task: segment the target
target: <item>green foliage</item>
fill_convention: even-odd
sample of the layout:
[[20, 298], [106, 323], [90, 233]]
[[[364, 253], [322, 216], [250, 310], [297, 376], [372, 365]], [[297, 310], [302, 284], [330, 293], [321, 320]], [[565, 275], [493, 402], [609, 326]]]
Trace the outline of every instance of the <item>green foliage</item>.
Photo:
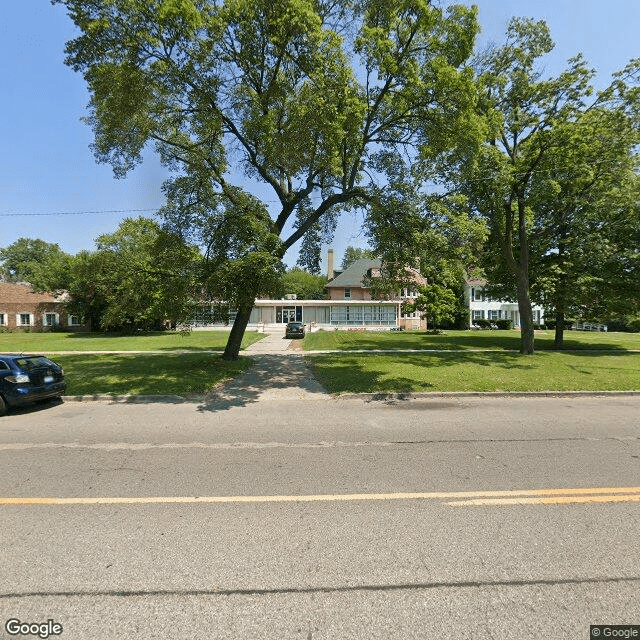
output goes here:
[[362, 248], [357, 248], [349, 245], [345, 250], [344, 256], [341, 265], [341, 270], [344, 271], [358, 259], [365, 258], [373, 259], [377, 257], [373, 250]]
[[[436, 152], [454, 145], [461, 131], [468, 129], [473, 95], [471, 70], [465, 67], [477, 31], [476, 10], [459, 5], [446, 11], [425, 0], [309, 2], [305, 0], [201, 0], [53, 0], [66, 7], [80, 34], [67, 44], [67, 64], [84, 74], [91, 97], [88, 121], [95, 133], [94, 150], [99, 161], [110, 163], [119, 177], [142, 160], [142, 150], [150, 141], [175, 176], [168, 185], [167, 223], [184, 234], [204, 228], [206, 219], [214, 218], [208, 238], [227, 237], [262, 224], [259, 247], [220, 265], [224, 282], [213, 289], [244, 306], [255, 292], [269, 290], [278, 278], [278, 264], [287, 249], [305, 237], [303, 265], [316, 272], [318, 222], [330, 231], [340, 211], [367, 203], [371, 197], [368, 166], [380, 147], [414, 148], [420, 143]], [[239, 189], [228, 182], [234, 173], [259, 182], [271, 192], [264, 199], [277, 202], [270, 231], [255, 207], [238, 206]], [[234, 209], [238, 215], [219, 216], [220, 207]], [[266, 240], [265, 232], [279, 237], [279, 244]], [[242, 277], [241, 269], [255, 270]], [[213, 278], [205, 275], [209, 288]]]
[[539, 302], [543, 301], [550, 315], [571, 316], [600, 320], [613, 314], [632, 313], [640, 309], [640, 280], [637, 276], [640, 247], [640, 184], [637, 173], [639, 167], [635, 149], [639, 140], [632, 121], [622, 110], [610, 106], [606, 108], [592, 108], [576, 121], [557, 128], [553, 135], [559, 139], [557, 147], [548, 152], [541, 166], [543, 170], [532, 179], [532, 205], [535, 209], [530, 245], [532, 260], [532, 289]]
[[295, 294], [298, 299], [316, 299], [318, 300], [327, 298], [325, 288], [328, 281], [326, 276], [314, 275], [308, 272], [298, 268], [293, 268], [286, 272], [282, 277], [282, 289], [285, 294]]
[[[476, 60], [478, 79], [477, 110], [483, 123], [471, 132], [485, 132], [479, 141], [469, 134], [453, 152], [443, 153], [431, 169], [452, 189], [466, 197], [472, 214], [485, 220], [490, 231], [482, 265], [496, 297], [517, 299], [520, 309], [522, 353], [533, 353], [532, 299], [541, 299], [543, 289], [557, 287], [560, 274], [568, 275], [570, 259], [561, 268], [553, 256], [561, 250], [561, 234], [582, 240], [589, 225], [606, 226], [604, 212], [607, 207], [619, 211], [618, 199], [605, 184], [604, 174], [618, 174], [609, 185], [629, 174], [629, 157], [618, 162], [637, 141], [638, 62], [630, 66], [605, 90], [595, 95], [591, 83], [594, 73], [580, 56], [571, 59], [567, 68], [555, 77], [544, 78], [540, 59], [554, 48], [545, 22], [513, 18], [509, 25], [504, 46], [491, 47]], [[579, 223], [559, 234], [550, 228], [569, 215], [580, 219]], [[581, 257], [576, 252], [573, 274], [587, 273], [590, 250]], [[599, 152], [604, 152], [599, 170], [590, 165]], [[580, 294], [569, 304], [568, 294], [560, 293], [569, 307], [580, 302]], [[575, 291], [588, 290], [589, 284], [575, 286]], [[603, 278], [603, 271], [596, 267], [595, 279]], [[591, 295], [595, 298], [598, 287], [591, 287]], [[573, 285], [568, 278], [566, 288], [570, 292]], [[616, 130], [615, 119], [620, 120], [621, 129]], [[615, 145], [622, 141], [617, 157]], [[599, 173], [604, 181], [593, 180]]]
[[409, 312], [420, 311], [430, 324], [435, 325], [439, 325], [445, 322], [452, 322], [455, 318], [458, 306], [458, 298], [453, 290], [447, 287], [435, 283], [417, 286], [418, 296], [414, 302], [405, 305], [405, 309]]
[[513, 323], [511, 319], [498, 319], [494, 322], [498, 330], [511, 330], [513, 327]]
[[72, 300], [68, 311], [91, 321], [92, 328], [127, 330], [161, 328], [167, 320], [172, 324], [190, 317], [194, 293], [196, 269], [201, 261], [200, 253], [149, 219], [141, 217], [125, 219], [114, 233], [102, 235], [96, 241], [97, 249], [94, 253], [82, 252], [75, 257], [71, 266], [69, 291]]
[[466, 277], [480, 277], [478, 261], [487, 236], [487, 227], [483, 219], [469, 215], [466, 198], [454, 194], [446, 195], [423, 192], [423, 184], [429, 176], [426, 165], [410, 165], [396, 153], [387, 153], [378, 157], [378, 168], [387, 174], [391, 183], [389, 188], [378, 190], [367, 225], [367, 231], [376, 252], [383, 259], [384, 283], [387, 292], [414, 286], [417, 272], [430, 283], [452, 291], [458, 299], [455, 311], [439, 314], [444, 319], [461, 313], [462, 289]]
[[72, 258], [60, 249], [59, 245], [46, 242], [39, 239], [20, 238], [10, 245], [0, 250], [1, 267], [9, 280], [16, 281], [24, 281], [30, 283], [36, 291], [56, 291], [67, 288], [68, 280], [68, 272]]

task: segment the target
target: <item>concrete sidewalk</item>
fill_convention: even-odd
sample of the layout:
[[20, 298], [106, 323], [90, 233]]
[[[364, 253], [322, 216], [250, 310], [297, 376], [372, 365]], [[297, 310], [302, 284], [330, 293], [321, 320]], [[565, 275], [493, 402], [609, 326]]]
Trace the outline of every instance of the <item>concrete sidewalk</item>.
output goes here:
[[300, 344], [301, 340], [294, 340], [285, 338], [285, 333], [283, 329], [282, 331], [275, 331], [265, 335], [265, 337], [259, 341], [253, 343], [240, 353], [244, 355], [252, 356], [260, 354], [282, 354], [288, 351], [293, 351], [295, 342]]
[[228, 383], [206, 394], [204, 403], [210, 408], [217, 408], [241, 405], [255, 402], [279, 400], [313, 400], [330, 399], [331, 397], [315, 378], [306, 359], [292, 353], [281, 352], [273, 353], [250, 354], [256, 364], [240, 376]]

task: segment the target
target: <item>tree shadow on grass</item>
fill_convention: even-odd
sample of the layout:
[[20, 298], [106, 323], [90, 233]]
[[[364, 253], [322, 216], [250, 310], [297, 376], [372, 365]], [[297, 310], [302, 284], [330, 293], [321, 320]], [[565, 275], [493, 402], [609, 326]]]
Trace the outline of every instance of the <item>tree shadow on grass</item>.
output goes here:
[[216, 354], [196, 353], [179, 354], [174, 353], [152, 354], [147, 353], [131, 354], [126, 353], [110, 354], [101, 354], [81, 353], [56, 356], [54, 359], [64, 367], [68, 387], [67, 394], [85, 396], [111, 395], [176, 396], [187, 400], [197, 396], [202, 396], [205, 392], [228, 379], [244, 372], [253, 363], [249, 358], [243, 358], [233, 363], [223, 362]]
[[[539, 366], [537, 362], [517, 353], [483, 352], [466, 351], [462, 353], [409, 353], [382, 355], [384, 354], [360, 354], [354, 357], [347, 354], [328, 354], [313, 356], [314, 370], [320, 382], [329, 388], [332, 393], [413, 393], [423, 391], [447, 391], [429, 380], [428, 371], [440, 372], [444, 368], [460, 365], [473, 365], [478, 368], [475, 372], [463, 372], [459, 380], [480, 378], [486, 379], [491, 377], [491, 369], [533, 371]], [[415, 379], [407, 375], [407, 368], [412, 368], [417, 371]], [[393, 371], [394, 365], [398, 367], [398, 372]], [[380, 362], [380, 366], [376, 368], [376, 362]]]
[[[339, 343], [334, 347], [343, 351], [364, 350], [408, 350], [412, 349], [427, 350], [463, 350], [494, 349], [512, 351], [519, 351], [521, 344], [520, 332], [516, 331], [504, 331], [482, 330], [435, 335], [420, 331], [403, 332], [390, 334], [360, 333], [347, 334], [348, 341], [341, 344], [341, 336], [335, 336]], [[578, 335], [572, 332], [565, 335], [563, 350], [594, 350], [627, 351], [628, 347], [614, 341], [604, 333], [598, 333], [598, 342], [591, 342], [585, 337], [591, 334]], [[554, 333], [536, 334], [535, 338], [536, 350], [554, 350]]]

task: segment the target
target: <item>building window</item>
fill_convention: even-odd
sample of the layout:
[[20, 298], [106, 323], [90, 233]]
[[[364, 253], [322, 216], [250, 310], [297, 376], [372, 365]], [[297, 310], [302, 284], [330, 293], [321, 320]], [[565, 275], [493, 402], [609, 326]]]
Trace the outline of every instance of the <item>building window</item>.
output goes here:
[[48, 327], [55, 326], [59, 323], [59, 315], [56, 313], [50, 313], [52, 312], [43, 314], [43, 325]]
[[483, 310], [473, 310], [472, 315], [473, 320], [484, 319], [485, 315], [485, 311]]
[[32, 322], [30, 313], [19, 313], [21, 314], [17, 314], [17, 325], [20, 326], [31, 326]]
[[344, 291], [344, 298], [346, 299], [350, 299], [351, 297], [351, 289], [349, 288], [345, 288]]
[[81, 324], [80, 317], [75, 315], [72, 315], [68, 316], [68, 325], [71, 326], [80, 326]]
[[7, 324], [7, 317], [4, 313], [0, 313], [0, 326], [6, 326]]
[[488, 318], [491, 320], [495, 320], [499, 319], [500, 315], [498, 310], [489, 310], [488, 313]]
[[392, 326], [396, 324], [396, 309], [395, 305], [391, 306], [364, 305], [342, 306], [335, 305], [330, 307], [330, 313], [329, 322], [333, 325], [387, 325]]
[[473, 296], [473, 300], [476, 301], [481, 301], [483, 300], [482, 289], [478, 288], [474, 288], [476, 289], [472, 289]]

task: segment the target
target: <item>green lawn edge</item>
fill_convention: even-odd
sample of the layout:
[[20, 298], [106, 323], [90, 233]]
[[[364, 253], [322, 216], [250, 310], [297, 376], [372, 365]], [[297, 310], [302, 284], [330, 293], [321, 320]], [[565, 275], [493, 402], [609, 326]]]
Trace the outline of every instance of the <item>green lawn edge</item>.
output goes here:
[[[0, 353], [42, 352], [51, 353], [69, 352], [110, 351], [224, 351], [230, 331], [193, 331], [185, 335], [175, 332], [151, 332], [144, 335], [124, 336], [115, 334], [58, 332], [38, 333], [10, 332], [0, 332]], [[266, 334], [258, 333], [254, 331], [246, 331], [241, 345], [242, 349], [264, 338]]]
[[546, 392], [569, 391], [640, 391], [640, 354], [631, 353], [555, 352], [541, 352], [531, 355], [507, 352], [477, 352], [468, 352], [373, 354], [318, 354], [306, 356], [318, 381], [332, 394], [363, 393], [442, 392]]
[[52, 358], [64, 368], [67, 385], [66, 396], [131, 395], [154, 396], [200, 396], [244, 373], [255, 361], [242, 355], [237, 361], [223, 361], [219, 354], [193, 353], [178, 354], [168, 353], [162, 354], [61, 354]]
[[[433, 335], [423, 331], [390, 332], [386, 331], [350, 331], [346, 330], [320, 331], [307, 334], [301, 345], [306, 352], [322, 350], [335, 350], [347, 352], [357, 350], [434, 350], [473, 351], [486, 349], [512, 351], [518, 351], [520, 347], [520, 332], [516, 330], [468, 331], [447, 330], [440, 335]], [[564, 350], [586, 350], [619, 351], [640, 350], [640, 333], [590, 332], [566, 331]], [[535, 334], [535, 348], [539, 351], [554, 350], [554, 331], [540, 331]]]

